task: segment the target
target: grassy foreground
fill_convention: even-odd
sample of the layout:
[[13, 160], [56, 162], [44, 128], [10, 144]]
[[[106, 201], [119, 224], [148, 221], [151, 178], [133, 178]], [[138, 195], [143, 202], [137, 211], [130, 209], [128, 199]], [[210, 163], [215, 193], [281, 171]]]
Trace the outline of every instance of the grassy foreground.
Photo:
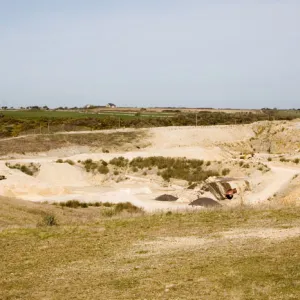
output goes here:
[[[190, 213], [163, 213], [152, 215], [121, 215], [110, 218], [103, 215], [99, 209], [94, 207], [82, 209], [61, 208], [56, 206], [29, 203], [0, 198], [0, 248], [0, 299], [242, 299], [300, 299], [300, 240], [299, 236], [300, 216], [300, 207], [293, 207], [256, 209], [212, 210]], [[43, 214], [48, 212], [56, 215], [59, 226], [35, 226]]]

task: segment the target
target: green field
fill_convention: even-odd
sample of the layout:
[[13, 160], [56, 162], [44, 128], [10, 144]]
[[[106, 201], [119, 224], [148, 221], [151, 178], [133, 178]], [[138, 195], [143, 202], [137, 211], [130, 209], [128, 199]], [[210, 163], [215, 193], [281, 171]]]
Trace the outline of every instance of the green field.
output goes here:
[[105, 112], [97, 113], [87, 112], [65, 111], [55, 111], [33, 110], [1, 110], [0, 113], [5, 116], [22, 119], [27, 119], [50, 118], [70, 118], [77, 119], [90, 117], [95, 118], [103, 118], [111, 116], [118, 117], [125, 119], [130, 119], [139, 117], [143, 118], [154, 117], [169, 117], [175, 115], [171, 113], [143, 113], [139, 114], [132, 112]]

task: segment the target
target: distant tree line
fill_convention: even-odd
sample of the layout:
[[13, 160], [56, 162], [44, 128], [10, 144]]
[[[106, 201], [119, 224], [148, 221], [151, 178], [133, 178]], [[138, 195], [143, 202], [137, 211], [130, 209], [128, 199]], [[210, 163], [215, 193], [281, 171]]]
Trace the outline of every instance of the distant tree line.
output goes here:
[[81, 130], [93, 130], [110, 129], [123, 127], [132, 128], [162, 127], [167, 126], [196, 126], [218, 125], [241, 124], [246, 124], [258, 121], [269, 120], [289, 120], [300, 117], [299, 110], [294, 114], [281, 114], [272, 110], [258, 114], [259, 113], [243, 112], [232, 113], [203, 111], [196, 113], [177, 113], [176, 115], [168, 117], [142, 117], [139, 113], [133, 118], [125, 118], [113, 116], [109, 116], [102, 118], [93, 117], [71, 118], [49, 118], [45, 117], [24, 119], [2, 115], [0, 113], [0, 137], [4, 137], [17, 136], [26, 133], [42, 133], [62, 131]]

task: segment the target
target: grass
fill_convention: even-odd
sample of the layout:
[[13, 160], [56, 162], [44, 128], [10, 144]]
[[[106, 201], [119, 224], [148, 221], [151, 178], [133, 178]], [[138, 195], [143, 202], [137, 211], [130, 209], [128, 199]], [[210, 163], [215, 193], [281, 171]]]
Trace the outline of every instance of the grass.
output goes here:
[[103, 145], [108, 148], [114, 148], [118, 149], [126, 144], [128, 148], [129, 143], [133, 149], [135, 145], [139, 144], [144, 137], [145, 133], [135, 129], [135, 131], [106, 133], [74, 134], [68, 134], [40, 135], [23, 137], [16, 139], [4, 140], [0, 141], [0, 155], [5, 155], [11, 153], [28, 153], [49, 151], [54, 149], [58, 149], [64, 147], [76, 146], [103, 147]]
[[[240, 233], [244, 230], [255, 232], [269, 228], [283, 232], [300, 226], [300, 207], [290, 207], [251, 209], [207, 210], [194, 213], [162, 213], [151, 215], [123, 216], [112, 218], [99, 214], [99, 208], [79, 209], [60, 208], [52, 205], [27, 204], [0, 199], [0, 205], [2, 214], [0, 220], [1, 231], [0, 236], [1, 257], [0, 272], [0, 299], [7, 299], [180, 299], [299, 299], [300, 293], [299, 278], [300, 270], [299, 237], [272, 239], [266, 235], [264, 239], [254, 236], [249, 239], [242, 238], [224, 239], [222, 231]], [[57, 217], [59, 226], [30, 227], [30, 218], [40, 218], [40, 210], [49, 211]], [[206, 243], [188, 247], [180, 239], [193, 241], [195, 239], [211, 240], [212, 244]], [[12, 221], [12, 211], [18, 211], [19, 217]], [[20, 220], [25, 213], [27, 217]], [[171, 243], [175, 237], [177, 242]]]

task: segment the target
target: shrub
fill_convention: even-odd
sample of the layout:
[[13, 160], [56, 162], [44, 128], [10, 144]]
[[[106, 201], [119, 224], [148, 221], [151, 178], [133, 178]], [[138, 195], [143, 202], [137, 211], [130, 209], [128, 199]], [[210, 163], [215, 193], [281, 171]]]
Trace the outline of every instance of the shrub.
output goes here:
[[48, 214], [44, 215], [41, 221], [41, 222], [38, 223], [39, 226], [57, 226], [58, 224], [57, 220], [55, 216], [56, 215], [51, 214]]
[[269, 156], [268, 161], [272, 161], [272, 158], [270, 157]]
[[98, 172], [101, 174], [108, 174], [109, 172], [109, 170], [107, 166], [101, 165], [98, 167]]
[[119, 175], [119, 171], [115, 170], [114, 171], [114, 175], [117, 175], [115, 176]]
[[10, 164], [11, 163], [6, 163], [6, 166], [11, 169], [17, 169], [26, 174], [30, 176], [32, 176], [37, 172], [39, 171], [39, 167], [32, 163], [29, 164], [29, 166], [25, 165], [21, 165], [18, 163], [14, 165]]
[[222, 170], [222, 175], [225, 176], [229, 174], [230, 173], [230, 169], [226, 168]]
[[128, 165], [129, 161], [130, 160], [123, 158], [125, 157], [120, 157], [116, 158], [114, 158], [108, 162], [110, 163], [108, 164], [116, 165], [114, 166], [121, 167], [126, 167]]
[[65, 203], [61, 203], [65, 206], [71, 208], [79, 208], [77, 207], [81, 206], [80, 202], [76, 200], [70, 200]]
[[116, 213], [115, 209], [111, 208], [107, 208], [109, 209], [106, 209], [102, 211], [101, 212], [102, 216], [107, 217], [111, 217], [115, 215]]
[[299, 158], [297, 158], [292, 161], [296, 164], [299, 164], [300, 160]]
[[129, 202], [124, 202], [126, 203], [120, 203], [116, 204], [115, 208], [115, 212], [118, 213], [123, 212], [124, 210], [130, 213], [135, 213], [142, 212], [142, 209], [134, 205]]
[[58, 163], [63, 163], [63, 160], [61, 159], [59, 159], [55, 162]]
[[76, 164], [71, 160], [69, 159], [64, 162], [67, 163], [73, 166], [74, 165]]
[[134, 172], [138, 172], [138, 168], [137, 167], [133, 167], [132, 170]]

